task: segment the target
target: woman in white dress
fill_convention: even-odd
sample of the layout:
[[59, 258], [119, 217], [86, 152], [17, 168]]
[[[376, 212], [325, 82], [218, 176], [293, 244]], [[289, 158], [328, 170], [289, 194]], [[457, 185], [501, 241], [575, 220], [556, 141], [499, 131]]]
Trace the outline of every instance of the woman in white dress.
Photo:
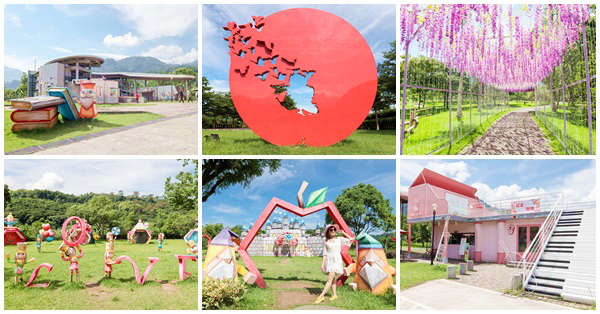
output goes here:
[[[316, 303], [321, 303], [324, 299], [325, 295], [331, 287], [332, 291], [332, 296], [330, 300], [334, 300], [338, 298], [336, 292], [336, 286], [334, 282], [337, 276], [343, 274], [343, 266], [344, 268], [341, 252], [342, 246], [350, 246], [354, 238], [344, 232], [345, 231], [340, 230], [338, 225], [334, 224], [326, 227], [324, 232], [325, 236], [325, 240], [321, 270], [328, 275], [327, 281], [324, 289], [315, 302]], [[344, 237], [336, 237], [338, 230]]]

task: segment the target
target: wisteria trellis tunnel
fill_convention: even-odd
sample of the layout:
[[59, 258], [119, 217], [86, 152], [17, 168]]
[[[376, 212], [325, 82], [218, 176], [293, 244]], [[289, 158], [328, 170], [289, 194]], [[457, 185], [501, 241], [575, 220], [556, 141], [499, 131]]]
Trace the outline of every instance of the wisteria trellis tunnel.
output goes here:
[[[415, 4], [400, 5], [400, 39], [399, 46], [406, 56], [403, 62], [402, 92], [401, 153], [405, 153], [405, 119], [407, 115], [407, 89], [429, 89], [448, 93], [450, 118], [449, 136], [452, 143], [452, 94], [458, 94], [458, 101], [462, 102], [463, 93], [475, 98], [480, 119], [491, 93], [492, 97], [498, 97], [505, 102], [495, 113], [506, 110], [507, 93], [524, 92], [539, 92], [540, 86], [549, 85], [545, 80], [560, 68], [568, 52], [575, 47], [582, 46], [581, 59], [585, 59], [585, 76], [571, 85], [586, 83], [587, 125], [589, 132], [589, 153], [593, 155], [592, 134], [591, 85], [596, 76], [589, 73], [588, 48], [590, 38], [586, 38], [585, 27], [591, 16], [589, 5], [579, 4], [533, 5], [461, 4], [421, 5]], [[409, 75], [409, 68], [413, 62], [409, 55], [409, 49], [441, 63], [449, 73], [445, 87], [423, 86], [423, 82]], [[562, 87], [555, 82], [556, 89], [550, 86], [550, 93], [568, 88], [563, 81]], [[459, 84], [453, 82], [452, 74], [460, 75]], [[469, 110], [473, 108], [469, 97]]]

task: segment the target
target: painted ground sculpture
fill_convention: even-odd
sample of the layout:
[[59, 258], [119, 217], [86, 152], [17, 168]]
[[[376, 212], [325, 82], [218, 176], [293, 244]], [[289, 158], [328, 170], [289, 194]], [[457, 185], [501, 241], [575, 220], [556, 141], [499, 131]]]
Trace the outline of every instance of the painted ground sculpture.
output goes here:
[[[343, 219], [333, 202], [330, 201], [324, 202], [325, 196], [326, 188], [315, 191], [311, 193], [305, 206], [302, 195], [309, 183], [303, 182], [298, 192], [297, 200], [298, 206], [289, 203], [274, 197], [265, 208], [260, 216], [240, 245], [238, 251], [249, 271], [257, 275], [256, 284], [262, 288], [266, 288], [267, 285], [258, 269], [249, 255], [247, 250], [258, 233], [274, 211], [278, 208], [302, 217], [318, 212], [325, 209], [329, 215], [340, 228], [350, 236], [354, 236], [350, 229]], [[351, 265], [354, 261], [348, 252], [349, 246], [343, 246], [341, 252], [345, 265]], [[336, 285], [340, 286], [347, 280], [348, 276], [342, 274], [336, 281]]]
[[374, 294], [384, 294], [388, 289], [393, 287], [394, 283], [392, 276], [395, 276], [396, 272], [395, 268], [388, 264], [385, 252], [381, 243], [371, 236], [362, 232], [356, 239], [358, 243], [357, 250], [357, 262], [351, 264], [343, 270], [346, 276], [355, 273], [354, 282], [349, 285], [354, 289], [371, 291]]
[[[223, 28], [231, 34], [225, 39], [228, 43], [231, 63], [229, 77], [231, 96], [237, 111], [243, 120], [257, 135], [273, 144], [283, 146], [297, 145], [318, 146], [328, 146], [341, 141], [357, 129], [367, 116], [374, 102], [377, 86], [377, 68], [371, 49], [360, 33], [350, 24], [334, 14], [314, 9], [299, 8], [280, 11], [267, 17], [253, 16], [253, 23], [238, 25], [233, 21]], [[313, 89], [312, 105], [316, 108], [302, 109], [287, 109], [283, 104], [291, 78], [296, 75], [307, 78], [307, 86]]]
[[293, 236], [290, 232], [286, 232], [286, 233], [279, 235], [277, 239], [274, 242], [277, 252], [277, 256], [282, 256], [282, 249], [286, 248], [288, 249], [283, 251], [283, 255], [291, 257], [296, 255], [296, 249], [299, 242], [297, 238]]
[[148, 222], [144, 223], [140, 219], [136, 225], [127, 233], [128, 240], [134, 244], [149, 244], [152, 238], [152, 230], [150, 230]]
[[41, 228], [38, 232], [41, 236], [42, 240], [46, 241], [47, 242], [52, 242], [54, 239], [55, 234], [51, 227], [51, 225], [46, 223], [47, 224], [42, 224], [42, 230]]
[[[30, 263], [35, 261], [35, 257], [27, 260], [27, 243], [22, 242], [17, 244], [17, 249], [14, 260], [16, 266], [14, 272], [14, 284], [18, 284], [19, 282], [23, 282], [24, 270], [25, 264]], [[33, 282], [37, 277], [39, 271], [43, 268], [47, 269], [48, 271], [52, 271], [54, 265], [46, 263], [42, 263], [35, 268], [25, 286], [30, 287], [46, 287], [50, 284], [46, 283], [38, 284], [33, 284]], [[10, 262], [10, 252], [6, 252], [6, 260]]]
[[113, 241], [109, 241], [109, 242], [105, 244], [105, 251], [104, 256], [105, 262], [104, 273], [104, 278], [111, 278], [112, 273], [114, 264], [120, 264], [120, 260], [118, 263], [114, 258], [114, 243]]
[[4, 228], [4, 246], [9, 245], [15, 245], [20, 242], [25, 242], [26, 238], [25, 237], [19, 228], [15, 226], [18, 221], [12, 214], [12, 212], [10, 212], [4, 220], [5, 227]]
[[[70, 281], [73, 282], [73, 274], [76, 274], [77, 282], [80, 282], [79, 261], [83, 256], [83, 250], [80, 246], [90, 240], [89, 239], [88, 229], [91, 229], [85, 220], [76, 216], [68, 217], [63, 224], [61, 233], [63, 241], [59, 248], [59, 253], [62, 260], [69, 262]], [[74, 222], [74, 225], [69, 226], [70, 222]]]
[[96, 94], [94, 90], [95, 83], [91, 82], [81, 82], [80, 98], [75, 98], [75, 102], [81, 105], [80, 110], [80, 118], [88, 118], [93, 119], [98, 115], [98, 111], [96, 107], [96, 103], [95, 96]]
[[187, 271], [187, 261], [192, 261], [197, 262], [198, 256], [198, 234], [197, 229], [193, 229], [184, 236], [184, 240], [188, 246], [188, 255], [177, 254], [174, 256], [178, 259], [179, 267], [179, 279], [184, 280], [188, 277], [194, 276]]
[[208, 277], [214, 279], [233, 279], [238, 280], [237, 274], [240, 274], [245, 282], [249, 284], [253, 284], [257, 278], [256, 272], [247, 270], [236, 262], [235, 250], [236, 244], [232, 238], [239, 239], [239, 236], [225, 227], [221, 232], [210, 241], [202, 268], [202, 278]]

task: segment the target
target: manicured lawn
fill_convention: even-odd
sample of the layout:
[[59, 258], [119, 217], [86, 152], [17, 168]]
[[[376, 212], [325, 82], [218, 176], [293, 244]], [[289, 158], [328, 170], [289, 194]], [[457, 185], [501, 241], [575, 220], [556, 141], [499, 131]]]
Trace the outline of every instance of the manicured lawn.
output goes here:
[[63, 121], [59, 115], [59, 121], [54, 128], [47, 130], [37, 130], [14, 133], [10, 130], [13, 123], [10, 119], [11, 110], [4, 110], [4, 151], [7, 152], [32, 146], [46, 144], [52, 142], [66, 139], [88, 134], [97, 133], [106, 130], [133, 124], [145, 121], [163, 118], [164, 116], [152, 113], [126, 114], [100, 114], [97, 118], [92, 121], [86, 119], [78, 121]]
[[[566, 130], [567, 138], [566, 140], [568, 149], [570, 154], [579, 155], [589, 154], [589, 131], [586, 122], [586, 117], [579, 113], [571, 113], [567, 112]], [[554, 141], [551, 144], [553, 151], [557, 154], [566, 154], [563, 145], [552, 135], [552, 131], [563, 141], [564, 126], [562, 110], [558, 109], [556, 113], [552, 114], [549, 107], [545, 114], [541, 110], [536, 120], [543, 130], [545, 129], [547, 137]], [[596, 152], [596, 131], [594, 126], [592, 133], [594, 148], [594, 152]]]
[[210, 155], [300, 155], [349, 155], [360, 154], [364, 155], [368, 154], [377, 155], [393, 155], [396, 151], [396, 134], [395, 130], [384, 130], [380, 131], [362, 130], [357, 130], [347, 138], [338, 143], [328, 147], [284, 146], [276, 146], [263, 140], [250, 130], [224, 130], [203, 130], [202, 135], [218, 134], [220, 138], [219, 142], [206, 141], [202, 138], [202, 146], [203, 154]]
[[97, 107], [113, 108], [116, 107], [123, 107], [142, 106], [154, 106], [157, 104], [155, 103], [119, 103], [115, 104], [97, 104]]
[[24, 280], [27, 281], [33, 270], [42, 263], [49, 263], [54, 266], [52, 272], [41, 269], [35, 283], [51, 283], [47, 288], [13, 285], [13, 278], [15, 246], [5, 246], [3, 251], [11, 253], [11, 262], [4, 261], [4, 309], [9, 310], [140, 310], [198, 310], [198, 263], [188, 262], [187, 271], [195, 275], [183, 281], [178, 281], [178, 261], [173, 254], [186, 254], [187, 245], [180, 239], [167, 239], [163, 246], [163, 252], [158, 252], [156, 243], [145, 245], [132, 244], [120, 239], [115, 245], [115, 256], [127, 255], [136, 262], [141, 274], [145, 271], [148, 264], [148, 257], [157, 257], [161, 260], [154, 265], [144, 285], [137, 285], [131, 264], [126, 261], [113, 266], [113, 278], [100, 281], [103, 277], [104, 260], [103, 256], [105, 245], [104, 241], [82, 246], [85, 253], [79, 264], [82, 285], [69, 282], [69, 263], [61, 260], [58, 251], [61, 240], [43, 244], [42, 252], [38, 253], [33, 242], [28, 245], [28, 258], [36, 257], [34, 262], [25, 266]]
[[[423, 155], [432, 153], [450, 143], [449, 136], [449, 111], [443, 111], [430, 116], [419, 117], [419, 123], [413, 134], [409, 134], [405, 137], [404, 150], [404, 155]], [[462, 120], [458, 120], [456, 116], [456, 109], [452, 113], [452, 136], [454, 141], [451, 147], [445, 148], [435, 152], [438, 154], [458, 154], [462, 149], [471, 144], [473, 139], [477, 138], [484, 134], [494, 121], [509, 111], [503, 111], [484, 109], [481, 113], [474, 108], [472, 111], [467, 110], [463, 110], [463, 116]], [[460, 139], [473, 129], [473, 133], [460, 140]]]
[[[238, 306], [223, 308], [234, 310], [270, 310], [275, 309], [286, 310], [295, 308], [304, 305], [311, 305], [323, 289], [327, 276], [320, 271], [322, 257], [295, 257], [291, 258], [281, 257], [263, 257], [257, 256], [252, 258], [262, 274], [268, 286], [265, 290], [254, 285], [248, 286], [246, 293]], [[352, 275], [342, 287], [337, 288], [339, 299], [334, 301], [330, 301], [327, 294], [326, 300], [321, 304], [338, 307], [349, 310], [391, 310], [395, 309], [396, 298], [391, 289], [383, 295], [374, 295], [366, 291], [353, 291], [348, 285], [353, 279]], [[395, 266], [395, 259], [387, 259], [390, 265]], [[354, 252], [350, 252], [354, 258]]]
[[446, 266], [442, 265], [429, 265], [428, 263], [412, 262], [401, 262], [400, 267], [400, 274], [401, 278], [400, 283], [400, 291], [425, 282], [446, 277]]

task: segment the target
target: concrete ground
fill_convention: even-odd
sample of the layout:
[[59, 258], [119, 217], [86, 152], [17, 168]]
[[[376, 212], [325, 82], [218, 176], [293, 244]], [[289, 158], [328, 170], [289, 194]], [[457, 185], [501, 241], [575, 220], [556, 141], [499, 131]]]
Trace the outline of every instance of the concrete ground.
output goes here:
[[535, 108], [525, 108], [507, 114], [502, 117], [479, 139], [472, 145], [464, 149], [460, 154], [473, 155], [549, 155], [554, 153], [549, 145], [549, 140], [545, 138], [544, 133], [533, 119], [533, 116]]
[[198, 112], [198, 103], [196, 102], [189, 103], [167, 102], [159, 102], [154, 105], [150, 106], [134, 106], [112, 107], [98, 107], [99, 114], [106, 113], [119, 113], [142, 112], [148, 112], [162, 115], [167, 117], [179, 114], [191, 112]]
[[521, 298], [503, 294], [499, 292], [468, 285], [444, 279], [437, 279], [400, 292], [400, 310], [434, 309], [439, 310], [570, 310], [571, 308], [525, 298]]
[[180, 117], [137, 127], [118, 132], [91, 138], [73, 143], [46, 149], [36, 152], [33, 154], [52, 155], [198, 155], [198, 118], [197, 114], [191, 114]]
[[100, 114], [138, 113], [143, 112], [155, 113], [166, 117], [160, 119], [147, 121], [131, 125], [107, 130], [100, 132], [26, 148], [11, 152], [11, 154], [69, 155], [197, 155], [199, 131], [198, 126], [198, 102], [189, 103], [165, 102], [160, 102], [155, 105], [149, 106], [98, 107]]

